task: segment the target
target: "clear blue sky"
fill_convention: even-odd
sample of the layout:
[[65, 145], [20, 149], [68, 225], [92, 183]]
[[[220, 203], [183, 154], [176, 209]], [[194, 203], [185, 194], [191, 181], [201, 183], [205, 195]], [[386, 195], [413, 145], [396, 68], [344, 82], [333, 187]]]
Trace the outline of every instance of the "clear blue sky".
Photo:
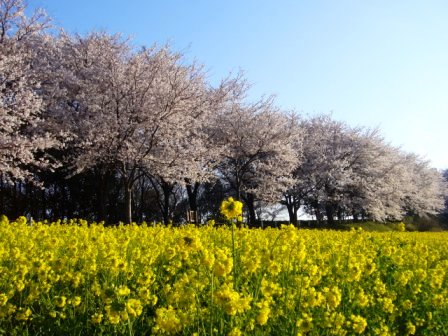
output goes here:
[[337, 1], [211, 0], [162, 0], [158, 1], [140, 0], [29, 0], [30, 5], [44, 8], [54, 19], [55, 23], [69, 32], [84, 33], [94, 29], [133, 35], [135, 45], [150, 45], [169, 41], [176, 50], [185, 50], [189, 57], [204, 63], [212, 81], [218, 80], [232, 71], [244, 70], [248, 79], [254, 84], [250, 94], [255, 98], [265, 94], [276, 94], [279, 105], [286, 109], [294, 109], [306, 115], [332, 112], [334, 118], [345, 121], [354, 126], [359, 125], [371, 127], [379, 126], [385, 138], [393, 144], [426, 157], [436, 168], [448, 168], [448, 155], [446, 149], [448, 145], [448, 1], [416, 0]]

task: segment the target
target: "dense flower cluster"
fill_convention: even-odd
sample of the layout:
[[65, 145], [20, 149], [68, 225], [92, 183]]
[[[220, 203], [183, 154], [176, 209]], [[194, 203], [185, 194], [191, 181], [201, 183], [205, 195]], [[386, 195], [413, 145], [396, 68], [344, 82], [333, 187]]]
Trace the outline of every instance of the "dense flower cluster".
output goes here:
[[243, 207], [243, 206], [242, 202], [233, 199], [233, 197], [230, 197], [226, 199], [221, 203], [220, 210], [221, 214], [228, 220], [237, 219], [242, 215]]
[[411, 233], [407, 232], [371, 233], [358, 230], [343, 232], [301, 230], [288, 226], [277, 229], [232, 228], [226, 227], [205, 226], [201, 227], [187, 226], [176, 228], [159, 226], [137, 225], [109, 227], [80, 220], [51, 223], [27, 223], [25, 217], [11, 223], [3, 216], [0, 223], [0, 330], [7, 330], [9, 335], [40, 334], [69, 335], [148, 335], [152, 334], [221, 335], [442, 335], [448, 318], [448, 237], [447, 233]]

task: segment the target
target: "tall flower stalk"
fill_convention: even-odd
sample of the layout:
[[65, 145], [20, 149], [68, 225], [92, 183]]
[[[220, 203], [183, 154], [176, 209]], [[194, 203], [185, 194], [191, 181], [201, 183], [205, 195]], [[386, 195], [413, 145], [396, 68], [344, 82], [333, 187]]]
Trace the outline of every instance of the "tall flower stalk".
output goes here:
[[236, 268], [237, 262], [236, 264], [235, 241], [235, 222], [240, 220], [242, 214], [243, 206], [242, 202], [233, 199], [233, 197], [229, 197], [222, 202], [220, 209], [221, 214], [230, 222], [231, 226], [232, 247], [233, 269], [234, 288], [237, 289], [237, 275]]

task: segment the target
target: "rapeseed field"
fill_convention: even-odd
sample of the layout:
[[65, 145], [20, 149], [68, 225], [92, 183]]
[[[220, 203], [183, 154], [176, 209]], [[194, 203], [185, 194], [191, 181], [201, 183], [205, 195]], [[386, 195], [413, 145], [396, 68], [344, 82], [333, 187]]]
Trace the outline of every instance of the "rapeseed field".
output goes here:
[[249, 229], [240, 224], [216, 226], [211, 222], [199, 227], [191, 225], [168, 227], [160, 225], [122, 225], [111, 227], [79, 220], [30, 223], [23, 217], [11, 222], [4, 216], [0, 223], [0, 334], [9, 335], [302, 335], [446, 335], [448, 331], [448, 286], [447, 281], [448, 259], [448, 233], [375, 232], [356, 230], [346, 232], [297, 229], [289, 225], [281, 228]]

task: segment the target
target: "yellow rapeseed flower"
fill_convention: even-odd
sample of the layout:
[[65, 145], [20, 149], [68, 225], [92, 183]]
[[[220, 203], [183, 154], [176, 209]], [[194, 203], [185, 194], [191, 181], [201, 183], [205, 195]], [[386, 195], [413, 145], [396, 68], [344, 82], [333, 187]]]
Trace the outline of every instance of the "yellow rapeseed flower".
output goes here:
[[6, 294], [2, 293], [0, 295], [0, 306], [5, 306], [8, 300], [8, 298]]
[[367, 322], [366, 319], [361, 316], [357, 315], [351, 315], [352, 327], [353, 331], [359, 334], [363, 333], [367, 326]]
[[79, 296], [75, 296], [71, 301], [72, 306], [76, 307], [80, 305], [81, 301], [81, 297]]
[[242, 202], [233, 199], [233, 197], [230, 197], [222, 201], [220, 209], [221, 214], [227, 219], [230, 220], [238, 218], [242, 214], [243, 206]]
[[130, 290], [127, 286], [123, 285], [121, 285], [117, 290], [117, 295], [120, 296], [126, 296], [130, 294]]
[[66, 304], [66, 300], [67, 300], [65, 296], [56, 296], [54, 299], [54, 301], [55, 305], [59, 308], [63, 308]]
[[137, 317], [141, 315], [142, 313], [143, 307], [139, 299], [128, 299], [126, 303], [126, 307], [128, 314], [132, 317]]
[[309, 331], [313, 328], [313, 322], [312, 324], [313, 319], [311, 316], [305, 313], [303, 313], [302, 316], [302, 318], [297, 321], [296, 324], [296, 325], [302, 333], [305, 333]]
[[32, 311], [28, 308], [19, 308], [17, 311], [16, 315], [16, 319], [19, 321], [27, 321], [30, 317], [32, 313]]
[[264, 325], [267, 323], [271, 310], [268, 306], [261, 308], [258, 315], [257, 316], [256, 321], [257, 319], [258, 324], [263, 325]]
[[91, 316], [91, 320], [93, 324], [100, 324], [102, 322], [103, 318], [103, 314], [101, 313], [96, 313]]
[[228, 336], [239, 336], [243, 335], [243, 334], [239, 328], [236, 327], [232, 329], [227, 335]]
[[169, 306], [168, 308], [160, 308], [156, 310], [156, 323], [157, 327], [164, 331], [168, 333], [176, 333], [180, 331], [182, 326], [181, 321], [176, 311], [173, 307]]

